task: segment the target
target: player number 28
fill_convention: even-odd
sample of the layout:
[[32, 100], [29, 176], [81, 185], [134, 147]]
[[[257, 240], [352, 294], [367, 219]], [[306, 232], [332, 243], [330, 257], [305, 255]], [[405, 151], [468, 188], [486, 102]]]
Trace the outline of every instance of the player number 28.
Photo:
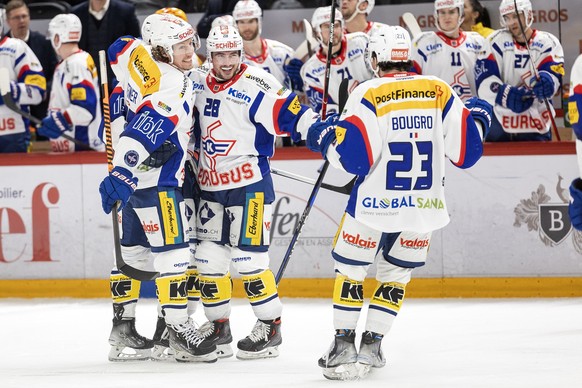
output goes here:
[[[428, 141], [422, 141], [418, 142], [397, 142], [389, 144], [390, 153], [395, 156], [401, 156], [401, 160], [390, 160], [387, 165], [386, 188], [389, 190], [427, 190], [431, 188], [432, 184], [432, 153], [433, 151], [432, 142]], [[417, 153], [421, 159], [420, 167], [421, 169], [421, 174], [411, 174], [413, 166], [413, 159], [415, 156], [414, 148], [416, 148]]]
[[204, 116], [213, 117], [218, 117], [218, 113], [220, 105], [220, 100], [207, 98], [206, 100], [206, 104], [204, 108]]

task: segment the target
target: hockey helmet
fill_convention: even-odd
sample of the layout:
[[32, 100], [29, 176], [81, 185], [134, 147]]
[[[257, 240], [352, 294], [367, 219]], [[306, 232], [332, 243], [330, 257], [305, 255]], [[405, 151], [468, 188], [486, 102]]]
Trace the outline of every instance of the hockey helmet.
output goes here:
[[[371, 35], [366, 52], [366, 59], [369, 65], [372, 70], [372, 58], [376, 57], [377, 63], [386, 62], [406, 62], [410, 60], [411, 54], [411, 39], [409, 33], [403, 28], [399, 26], [392, 26], [382, 25], [375, 33]], [[378, 67], [373, 71], [377, 76]]]
[[0, 35], [2, 35], [3, 31], [4, 22], [5, 16], [5, 10], [4, 8], [0, 8]]
[[[523, 13], [525, 20], [526, 28], [530, 28], [533, 22], [533, 12], [532, 5], [530, 0], [502, 0], [499, 8], [500, 14], [500, 23], [502, 27], [506, 27], [504, 16], [513, 13], [515, 14], [519, 12]], [[517, 4], [517, 10], [515, 9]]]
[[[173, 54], [173, 45], [189, 40], [193, 40], [194, 48], [197, 49], [200, 47], [199, 37], [190, 24], [177, 17], [172, 14], [154, 14], [147, 17], [143, 24], [149, 23], [149, 31], [146, 31], [146, 40], [148, 33], [150, 43], [152, 48], [161, 47], [170, 58], [170, 63], [174, 61]], [[145, 32], [142, 26], [142, 35]]]
[[[464, 0], [436, 0], [434, 6], [434, 11], [435, 23], [438, 30], [444, 33], [450, 33], [458, 30], [463, 22], [464, 20]], [[455, 29], [448, 31], [443, 30], [440, 25], [438, 19], [438, 11], [444, 9], [449, 9], [452, 8], [458, 8], [459, 17], [457, 26]]]
[[211, 28], [213, 28], [220, 25], [229, 25], [235, 27], [236, 27], [236, 24], [232, 15], [223, 15], [217, 17], [213, 20], [211, 24]]
[[[375, 4], [375, 0], [357, 0], [357, 2], [356, 7], [354, 12], [346, 22], [349, 22], [354, 19], [357, 14], [365, 14], [369, 15], [371, 12]], [[363, 3], [367, 3], [366, 7], [364, 9], [360, 9], [360, 5]]]
[[179, 8], [173, 7], [166, 7], [160, 9], [155, 12], [155, 14], [171, 14], [178, 17], [179, 18], [186, 22], [188, 22], [187, 16], [186, 15], [184, 11]]
[[262, 10], [259, 5], [255, 0], [239, 0], [236, 4], [232, 12], [232, 17], [233, 15], [235, 21], [243, 20], [248, 19], [253, 19], [255, 18], [260, 20], [262, 16]]
[[241, 58], [242, 60], [243, 46], [243, 41], [238, 31], [234, 26], [226, 25], [219, 25], [213, 28], [212, 28], [206, 41], [207, 53], [208, 57], [211, 58], [211, 54], [215, 52], [237, 51], [237, 50], [241, 52]]
[[[49, 23], [48, 30], [52, 46], [57, 51], [63, 43], [75, 43], [80, 41], [82, 30], [82, 25], [80, 19], [74, 14], [60, 14], [55, 16]], [[55, 42], [55, 36], [59, 37], [58, 46]]]
[[[322, 45], [321, 29], [321, 25], [327, 23], [331, 23], [331, 16], [332, 6], [327, 6], [325, 7], [320, 7], [315, 10], [311, 21], [312, 27], [315, 32], [315, 36]], [[342, 15], [340, 11], [336, 8], [335, 13], [335, 22], [340, 21], [342, 32], [344, 28], [344, 20]]]

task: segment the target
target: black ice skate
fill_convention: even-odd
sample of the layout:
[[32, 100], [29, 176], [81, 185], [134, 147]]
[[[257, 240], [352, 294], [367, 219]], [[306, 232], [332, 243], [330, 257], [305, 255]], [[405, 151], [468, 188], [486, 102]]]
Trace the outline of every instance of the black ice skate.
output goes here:
[[269, 358], [277, 357], [279, 355], [278, 346], [282, 343], [282, 339], [280, 331], [281, 323], [280, 317], [271, 321], [263, 322], [265, 321], [258, 320], [250, 334], [246, 337], [238, 342], [237, 346], [239, 350], [236, 357], [242, 360]]
[[372, 368], [380, 368], [385, 366], [386, 361], [381, 348], [381, 343], [383, 335], [374, 332], [366, 331], [362, 335], [358, 357], [359, 369], [359, 377], [362, 378], [366, 377]]
[[108, 357], [109, 361], [117, 362], [120, 361], [141, 361], [150, 359], [153, 346], [153, 341], [140, 335], [136, 330], [135, 325], [135, 318], [118, 319], [114, 317], [113, 324], [109, 339], [111, 347]]
[[216, 348], [216, 344], [201, 336], [191, 319], [183, 324], [167, 324], [167, 328], [169, 333], [169, 344], [174, 353], [175, 360], [181, 362], [217, 362]]
[[154, 343], [151, 356], [153, 360], [160, 361], [166, 361], [174, 359], [174, 351], [170, 348], [169, 341], [169, 333], [165, 321], [163, 317], [158, 317], [156, 328], [154, 335], [152, 339]]
[[328, 351], [318, 360], [318, 364], [323, 370], [323, 376], [331, 380], [354, 380], [358, 378], [359, 374], [357, 366], [358, 356], [355, 345], [355, 331], [350, 329], [341, 329], [337, 330], [333, 341]]
[[216, 352], [218, 358], [227, 358], [232, 356], [233, 352], [230, 343], [231, 345], [233, 339], [231, 333], [229, 319], [227, 318], [213, 321], [209, 321], [203, 324], [198, 330], [198, 335], [206, 340], [215, 343], [217, 348]]

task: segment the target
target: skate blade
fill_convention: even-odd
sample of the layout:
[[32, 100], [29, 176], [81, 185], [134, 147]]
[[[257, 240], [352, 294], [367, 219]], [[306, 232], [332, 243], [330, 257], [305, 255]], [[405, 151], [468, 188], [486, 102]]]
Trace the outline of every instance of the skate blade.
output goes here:
[[151, 355], [152, 360], [155, 361], [163, 362], [168, 361], [173, 361], [175, 360], [175, 356], [174, 352], [171, 348], [160, 345], [154, 345]]
[[217, 348], [216, 353], [218, 358], [228, 358], [233, 356], [233, 351], [230, 344], [224, 344], [222, 345], [217, 345]]
[[336, 380], [347, 381], [358, 380], [360, 377], [360, 372], [356, 364], [357, 363], [351, 363], [347, 364], [342, 364], [336, 367], [326, 368], [322, 368], [324, 377], [330, 380]]
[[111, 346], [108, 356], [108, 360], [112, 362], [144, 361], [151, 359], [151, 349], [136, 349], [128, 347], [122, 346]]
[[365, 364], [357, 363], [358, 375], [358, 379], [364, 379], [370, 374], [372, 370], [372, 366], [368, 364]]
[[174, 356], [175, 360], [178, 362], [196, 362], [213, 363], [217, 361], [217, 355], [215, 351], [202, 355], [193, 355], [187, 352], [181, 351], [177, 351]]
[[279, 357], [278, 345], [273, 347], [268, 347], [261, 351], [257, 352], [252, 352], [240, 350], [237, 353], [236, 358], [242, 360], [248, 360], [261, 359]]

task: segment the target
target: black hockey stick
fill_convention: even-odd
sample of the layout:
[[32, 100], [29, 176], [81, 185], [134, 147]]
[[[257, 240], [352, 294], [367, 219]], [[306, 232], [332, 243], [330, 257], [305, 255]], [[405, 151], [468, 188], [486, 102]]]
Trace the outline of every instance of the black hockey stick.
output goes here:
[[[42, 120], [25, 111], [21, 109], [18, 105], [12, 98], [10, 90], [10, 83], [9, 76], [7, 68], [0, 68], [0, 93], [5, 104], [7, 108], [27, 119], [36, 125], [42, 125]], [[74, 143], [78, 147], [83, 150], [93, 150], [89, 145], [78, 140], [66, 134], [62, 133], [61, 136], [65, 139]]]
[[[125, 275], [131, 278], [142, 281], [148, 280], [152, 280], [160, 275], [156, 272], [144, 271], [133, 267], [124, 262], [121, 250], [119, 225], [118, 218], [118, 203], [115, 203], [111, 212], [114, 242], [114, 250], [116, 265], [118, 270]], [[101, 81], [104, 128], [108, 169], [109, 173], [113, 168], [113, 158], [114, 150], [113, 150], [110, 120], [109, 94], [107, 74], [106, 58], [104, 50], [99, 50], [99, 58]]]
[[[517, 2], [518, 1], [514, 0], [514, 9], [520, 28], [522, 35], [524, 39], [524, 44], [530, 58], [530, 64], [533, 73], [538, 83], [541, 79], [537, 70], [536, 66], [533, 62], [533, 58], [530, 49], [529, 44], [523, 24], [519, 15], [519, 11], [517, 6]], [[544, 102], [549, 114], [551, 125], [552, 130], [555, 134], [558, 141], [561, 141], [557, 126], [555, 122], [554, 118], [551, 113], [552, 111], [550, 104], [547, 98], [544, 98]], [[524, 17], [526, 17], [525, 12], [524, 13]]]
[[[311, 185], [315, 185], [316, 181], [312, 179], [299, 175], [282, 170], [271, 168], [271, 172], [274, 174], [301, 182], [306, 183]], [[356, 178], [354, 178], [345, 185], [343, 186], [337, 186], [325, 183], [324, 181], [321, 185], [321, 188], [342, 194], [350, 194], [354, 186]]]

